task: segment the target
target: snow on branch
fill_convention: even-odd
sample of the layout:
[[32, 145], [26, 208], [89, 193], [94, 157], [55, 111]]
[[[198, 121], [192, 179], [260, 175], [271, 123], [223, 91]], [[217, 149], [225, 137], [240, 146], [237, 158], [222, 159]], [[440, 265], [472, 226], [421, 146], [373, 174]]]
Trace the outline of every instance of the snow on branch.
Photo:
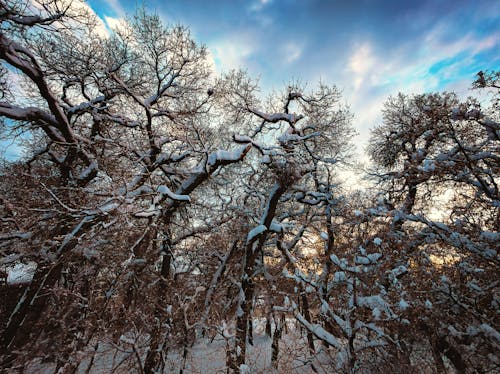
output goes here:
[[492, 260], [496, 259], [498, 253], [495, 245], [489, 245], [488, 236], [487, 232], [481, 232], [479, 239], [483, 243], [476, 243], [468, 236], [455, 231], [447, 225], [441, 222], [435, 222], [427, 219], [421, 215], [409, 214], [404, 217], [409, 221], [423, 223], [432, 231], [427, 234], [425, 229], [421, 234], [426, 235], [427, 239], [432, 239], [432, 236], [436, 234], [442, 240], [453, 247], [460, 248], [464, 248], [483, 257], [484, 259]]
[[267, 231], [267, 227], [264, 225], [259, 225], [250, 231], [247, 236], [246, 243], [248, 244], [254, 241], [258, 237], [262, 234]]
[[242, 159], [251, 148], [251, 144], [246, 144], [233, 151], [219, 150], [211, 153], [208, 157], [207, 162], [208, 166], [215, 166], [220, 163], [221, 165], [238, 161], [242, 160]]
[[292, 307], [295, 313], [295, 318], [309, 331], [313, 334], [319, 339], [329, 345], [338, 349], [342, 348], [342, 344], [338, 340], [337, 338], [327, 331], [320, 325], [311, 323], [299, 312], [296, 304], [292, 302]]
[[189, 195], [182, 195], [174, 193], [166, 186], [164, 185], [160, 185], [157, 189], [157, 190], [160, 194], [161, 195], [165, 195], [169, 197], [170, 199], [178, 201], [189, 202], [191, 201]]
[[3, 116], [13, 120], [26, 121], [38, 121], [42, 122], [41, 126], [46, 132], [49, 137], [54, 140], [63, 143], [66, 141], [57, 130], [58, 122], [54, 116], [36, 107], [29, 107], [23, 108], [11, 105], [10, 103], [4, 102], [0, 102], [0, 116]]
[[[67, 110], [68, 115], [73, 115], [94, 108], [95, 104], [101, 103], [105, 101], [105, 97], [106, 96], [102, 95], [97, 97], [92, 100], [85, 102], [82, 103], [69, 108]], [[104, 108], [99, 108], [102, 109]]]
[[304, 118], [303, 115], [297, 115], [294, 113], [278, 113], [268, 114], [255, 109], [250, 108], [249, 111], [267, 122], [276, 123], [280, 121], [284, 121], [287, 122], [292, 125], [294, 124], [303, 118]]
[[157, 93], [151, 96], [144, 101], [144, 105], [148, 107], [152, 106], [153, 105], [158, 102], [158, 101], [166, 91], [169, 88], [175, 85], [174, 81], [180, 74], [180, 72], [175, 72], [177, 73], [173, 74], [167, 82], [161, 86]]

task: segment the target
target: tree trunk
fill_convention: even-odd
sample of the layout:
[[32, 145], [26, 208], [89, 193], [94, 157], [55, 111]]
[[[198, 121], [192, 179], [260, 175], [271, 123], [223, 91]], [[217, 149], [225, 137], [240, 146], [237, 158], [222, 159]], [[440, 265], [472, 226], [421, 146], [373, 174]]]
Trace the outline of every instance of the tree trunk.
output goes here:
[[275, 330], [272, 339], [272, 354], [271, 361], [273, 365], [273, 367], [277, 369], [278, 368], [279, 346], [279, 342], [281, 338], [282, 333], [282, 329], [283, 327], [279, 319], [275, 319], [276, 323]]
[[[304, 317], [308, 322], [311, 322], [311, 318], [308, 301], [307, 296], [304, 290], [302, 290], [301, 301], [302, 299], [302, 309]], [[311, 354], [315, 354], [314, 338], [312, 332], [308, 330], [307, 331], [307, 339], [309, 350]]]

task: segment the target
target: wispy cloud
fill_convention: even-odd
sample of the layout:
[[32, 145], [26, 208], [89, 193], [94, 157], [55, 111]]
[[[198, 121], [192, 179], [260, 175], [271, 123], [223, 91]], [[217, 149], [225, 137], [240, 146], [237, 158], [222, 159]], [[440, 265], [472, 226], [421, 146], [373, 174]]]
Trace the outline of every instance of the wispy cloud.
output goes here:
[[119, 0], [107, 0], [105, 1], [115, 13], [117, 15], [120, 17], [124, 17], [126, 14], [124, 7], [122, 5]]
[[283, 52], [282, 52], [285, 57], [285, 61], [289, 64], [290, 64], [296, 61], [301, 58], [303, 51], [303, 46], [298, 44], [295, 42], [289, 42], [285, 44], [283, 48]]
[[[381, 112], [386, 98], [399, 92], [412, 93], [419, 93], [454, 88], [465, 95], [469, 94], [468, 90], [476, 70], [480, 70], [482, 61], [477, 57], [482, 53], [492, 50], [500, 44], [499, 34], [489, 35], [480, 35], [470, 32], [458, 38], [447, 40], [444, 32], [451, 26], [441, 23], [431, 29], [419, 39], [411, 40], [402, 43], [391, 51], [379, 48], [375, 44], [366, 41], [355, 44], [346, 62], [346, 73], [344, 77], [340, 77], [340, 84], [346, 88], [345, 92], [346, 98], [355, 114], [354, 124], [360, 133], [359, 140], [362, 145], [366, 144], [369, 136], [369, 129], [382, 121]], [[462, 78], [466, 73], [470, 76], [468, 80]], [[332, 77], [333, 80], [339, 81], [338, 77]]]
[[[497, 27], [500, 1], [488, 0], [473, 3], [451, 0], [415, 2], [411, 3], [392, 0], [363, 2], [363, 8], [356, 2], [327, 2], [252, 0], [245, 6], [233, 0], [222, 0], [205, 4], [207, 0], [173, 1], [149, 0], [153, 7], [158, 7], [170, 22], [182, 22], [191, 25], [199, 41], [206, 43], [211, 51], [214, 66], [220, 71], [236, 68], [247, 68], [251, 75], [260, 75], [263, 88], [279, 88], [292, 77], [314, 84], [321, 77], [324, 81], [337, 84], [344, 92], [345, 99], [356, 116], [354, 124], [362, 136], [357, 140], [364, 144], [372, 127], [381, 121], [381, 109], [386, 98], [399, 92], [414, 93], [448, 89], [462, 90], [466, 94], [470, 93], [467, 88], [478, 70], [497, 68], [500, 64], [500, 56], [496, 51], [500, 45], [500, 32]], [[103, 14], [118, 18], [124, 13], [122, 5], [130, 12], [131, 0], [110, 0], [103, 9], [102, 2], [97, 4], [108, 27], [112, 27], [115, 18], [107, 20]]]
[[365, 81], [368, 75], [372, 74], [376, 63], [376, 59], [374, 55], [372, 50], [372, 46], [367, 42], [355, 47], [353, 52], [349, 59], [348, 64], [348, 68], [349, 74], [352, 74], [352, 81], [353, 81], [355, 90], [358, 90]]
[[221, 71], [225, 71], [231, 69], [243, 68], [248, 66], [248, 59], [254, 51], [253, 41], [248, 36], [235, 36], [235, 37], [213, 40], [208, 46], [211, 52], [216, 68]]

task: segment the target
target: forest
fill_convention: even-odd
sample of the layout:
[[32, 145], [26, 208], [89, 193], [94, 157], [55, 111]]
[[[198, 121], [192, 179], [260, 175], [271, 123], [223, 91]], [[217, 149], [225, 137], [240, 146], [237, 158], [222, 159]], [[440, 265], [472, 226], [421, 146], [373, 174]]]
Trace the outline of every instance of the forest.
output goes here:
[[[465, 99], [452, 92], [400, 94], [386, 98], [382, 122], [372, 129], [367, 152], [371, 163], [361, 167], [354, 153], [352, 115], [338, 87], [321, 83], [305, 85], [293, 81], [274, 93], [261, 93], [258, 81], [241, 69], [215, 74], [205, 46], [195, 41], [187, 27], [166, 25], [159, 16], [141, 9], [107, 35], [99, 32], [96, 16], [66, 0], [0, 0], [0, 138], [20, 140], [25, 154], [17, 160], [2, 159], [0, 167], [0, 371], [58, 373], [231, 373], [492, 373], [500, 371], [499, 288], [500, 198], [500, 71], [484, 70], [471, 79], [471, 96]], [[343, 174], [354, 169], [363, 180], [359, 189], [347, 188]]]

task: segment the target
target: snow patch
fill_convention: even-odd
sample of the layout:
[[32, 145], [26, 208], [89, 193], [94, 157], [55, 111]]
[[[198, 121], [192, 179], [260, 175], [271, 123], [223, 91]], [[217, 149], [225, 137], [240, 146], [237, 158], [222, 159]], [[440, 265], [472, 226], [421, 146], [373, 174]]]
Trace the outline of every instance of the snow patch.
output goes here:
[[26, 284], [31, 282], [35, 273], [37, 266], [36, 262], [30, 262], [26, 264], [24, 263], [18, 263], [11, 267], [7, 268], [7, 276], [6, 283], [9, 285], [13, 285]]

